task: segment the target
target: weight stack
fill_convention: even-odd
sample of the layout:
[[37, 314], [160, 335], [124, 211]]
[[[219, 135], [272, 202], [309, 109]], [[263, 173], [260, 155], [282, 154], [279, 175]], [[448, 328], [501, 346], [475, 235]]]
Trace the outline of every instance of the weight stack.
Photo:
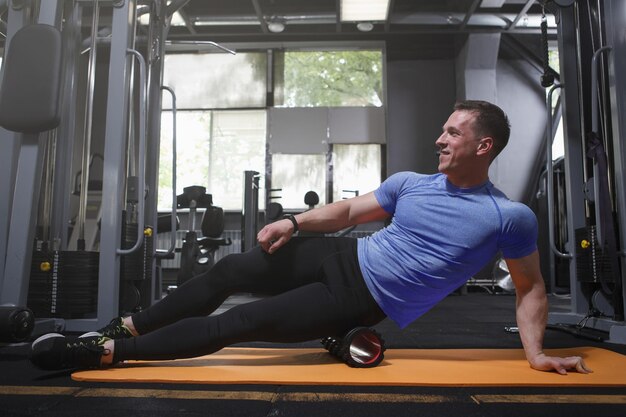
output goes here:
[[[122, 256], [120, 262], [121, 273], [119, 302], [120, 314], [124, 314], [135, 312], [141, 307], [142, 295], [140, 290], [145, 280], [151, 280], [152, 276], [152, 264], [154, 241], [152, 228], [148, 226], [144, 228], [143, 244], [137, 251], [127, 255]], [[138, 225], [135, 223], [123, 224], [122, 231], [122, 249], [128, 249], [133, 248], [137, 240], [137, 235]]]
[[99, 268], [99, 253], [82, 251], [57, 251], [49, 252], [35, 251], [33, 255], [27, 305], [37, 317], [55, 317], [69, 319], [83, 318], [87, 315], [93, 314], [97, 309], [98, 280]]
[[151, 226], [147, 226], [144, 233], [143, 258], [143, 280], [152, 280], [152, 263], [154, 255], [154, 230]]
[[[121, 275], [123, 280], [128, 281], [135, 281], [150, 280], [152, 277], [152, 262], [154, 243], [153, 230], [149, 225], [144, 230], [144, 237], [142, 246], [135, 252], [121, 257]], [[137, 231], [138, 225], [134, 223], [123, 225], [123, 235], [122, 249], [129, 249], [133, 247], [137, 239]]]
[[599, 283], [602, 278], [606, 282], [615, 282], [615, 278], [612, 272], [609, 256], [603, 254], [601, 249], [598, 245], [595, 226], [586, 227], [575, 230], [575, 236], [577, 248], [576, 265], [576, 274], [579, 282]]

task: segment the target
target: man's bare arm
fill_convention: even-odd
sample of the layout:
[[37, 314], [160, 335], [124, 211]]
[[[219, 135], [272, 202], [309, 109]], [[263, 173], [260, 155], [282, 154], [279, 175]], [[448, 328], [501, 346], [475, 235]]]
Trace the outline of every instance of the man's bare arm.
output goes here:
[[543, 278], [540, 269], [539, 256], [537, 250], [530, 255], [517, 259], [506, 259], [507, 264], [517, 291], [516, 310], [517, 323], [520, 331], [521, 340], [528, 360], [532, 368], [543, 371], [556, 371], [561, 374], [566, 374], [568, 370], [575, 370], [581, 373], [588, 373], [592, 371], [586, 367], [582, 357], [576, 356], [563, 358], [547, 356], [543, 351], [543, 339], [547, 321], [548, 305]]
[[[372, 192], [363, 195], [340, 201], [295, 215], [300, 230], [311, 232], [335, 232], [346, 228], [355, 225], [383, 219], [390, 216], [380, 205]], [[294, 232], [294, 226], [290, 220], [284, 219], [265, 226], [257, 235], [257, 239], [262, 248], [268, 253], [272, 253], [286, 243]]]

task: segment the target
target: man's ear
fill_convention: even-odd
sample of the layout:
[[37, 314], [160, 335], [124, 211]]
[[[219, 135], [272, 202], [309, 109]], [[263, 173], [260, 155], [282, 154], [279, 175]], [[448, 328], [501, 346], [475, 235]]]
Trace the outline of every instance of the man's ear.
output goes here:
[[477, 154], [480, 155], [488, 154], [492, 149], [494, 143], [493, 138], [489, 137], [485, 137], [481, 139], [477, 149]]

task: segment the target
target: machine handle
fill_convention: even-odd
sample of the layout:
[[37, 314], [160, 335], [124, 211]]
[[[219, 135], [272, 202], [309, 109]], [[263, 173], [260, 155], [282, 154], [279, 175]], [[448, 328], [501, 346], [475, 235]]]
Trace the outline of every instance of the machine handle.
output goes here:
[[146, 118], [146, 64], [144, 58], [138, 51], [131, 49], [127, 49], [126, 52], [135, 56], [139, 64], [140, 73], [139, 112], [139, 155], [138, 190], [138, 217], [137, 240], [134, 246], [129, 249], [117, 249], [116, 253], [119, 255], [128, 255], [138, 250], [143, 244], [145, 221], [145, 166]]
[[546, 102], [548, 118], [547, 129], [546, 152], [546, 164], [547, 182], [546, 193], [548, 209], [548, 227], [549, 243], [551, 251], [558, 257], [569, 259], [573, 258], [573, 255], [569, 253], [562, 253], [556, 246], [554, 240], [554, 209], [553, 204], [554, 200], [553, 191], [553, 172], [552, 149], [553, 138], [552, 123], [552, 97], [555, 90], [563, 86], [559, 84], [555, 84], [549, 91]]
[[161, 258], [167, 258], [174, 252], [176, 244], [176, 226], [177, 204], [177, 200], [176, 189], [177, 185], [176, 180], [177, 176], [177, 172], [176, 168], [177, 164], [177, 127], [176, 123], [177, 119], [176, 95], [173, 89], [167, 86], [162, 86], [161, 89], [170, 93], [172, 97], [172, 114], [173, 118], [172, 147], [172, 198], [171, 221], [171, 239], [170, 248], [164, 253], [156, 252], [154, 257]]

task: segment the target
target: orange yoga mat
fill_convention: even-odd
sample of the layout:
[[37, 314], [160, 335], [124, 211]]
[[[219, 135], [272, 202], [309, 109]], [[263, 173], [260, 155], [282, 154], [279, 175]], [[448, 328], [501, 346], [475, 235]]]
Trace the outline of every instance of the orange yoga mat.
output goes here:
[[580, 355], [595, 373], [589, 374], [579, 374], [572, 372], [565, 376], [550, 372], [539, 372], [530, 368], [521, 349], [393, 349], [385, 351], [385, 359], [378, 367], [366, 369], [351, 368], [337, 360], [323, 349], [255, 348], [227, 348], [215, 354], [192, 359], [169, 361], [132, 361], [107, 369], [74, 372], [71, 378], [77, 381], [106, 382], [139, 382], [214, 384], [338, 385], [437, 386], [626, 386], [626, 356], [604, 349], [588, 347], [548, 350], [548, 354], [563, 356]]

